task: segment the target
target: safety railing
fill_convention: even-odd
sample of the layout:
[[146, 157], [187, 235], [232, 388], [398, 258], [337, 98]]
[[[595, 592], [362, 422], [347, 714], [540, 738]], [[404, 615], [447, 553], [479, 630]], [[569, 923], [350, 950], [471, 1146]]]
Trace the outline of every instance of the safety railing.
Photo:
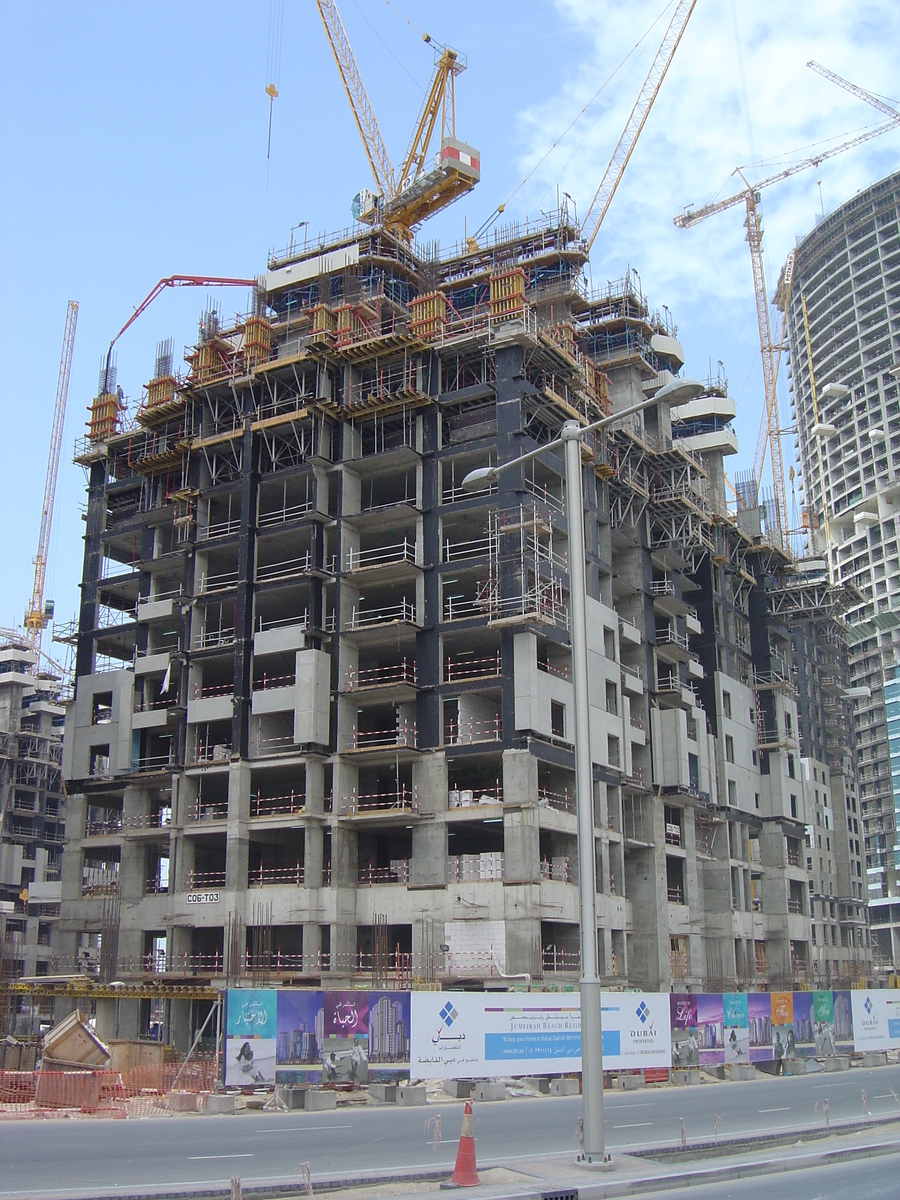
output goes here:
[[257, 583], [270, 583], [292, 578], [309, 573], [313, 566], [313, 559], [310, 551], [299, 556], [266, 564], [257, 564], [255, 578]]
[[345, 571], [352, 572], [370, 567], [407, 562], [414, 565], [416, 561], [416, 542], [405, 537], [402, 542], [384, 546], [374, 547], [364, 550], [350, 548], [347, 552], [345, 562]]
[[360, 730], [357, 726], [353, 727], [350, 744], [345, 748], [350, 752], [391, 748], [416, 748], [417, 742], [416, 723], [403, 720], [393, 727], [385, 730]]
[[538, 807], [551, 807], [569, 813], [574, 813], [576, 808], [575, 794], [565, 789], [561, 792], [553, 791], [543, 787], [538, 787]]
[[390, 623], [401, 622], [416, 623], [416, 611], [414, 603], [404, 598], [397, 604], [365, 608], [354, 605], [351, 612], [349, 627], [351, 631]]
[[500, 741], [502, 737], [502, 719], [498, 716], [490, 719], [477, 720], [473, 718], [461, 721], [451, 721], [445, 727], [445, 745], [469, 744], [480, 742], [493, 742]]
[[540, 865], [541, 880], [552, 880], [566, 883], [570, 882], [570, 876], [569, 857], [556, 857], [552, 860], [542, 859]]
[[251, 819], [303, 813], [306, 809], [306, 798], [305, 793], [292, 791], [283, 795], [267, 797], [257, 795], [250, 798], [250, 815]]
[[343, 797], [344, 810], [350, 815], [354, 815], [389, 810], [397, 810], [416, 813], [418, 809], [417, 789], [401, 785], [397, 789], [383, 792], [358, 794], [355, 790], [348, 796]]
[[383, 884], [407, 883], [409, 879], [409, 859], [394, 860], [388, 867], [375, 867], [370, 863], [358, 870], [358, 885], [363, 886], [373, 886]]
[[224, 870], [218, 871], [197, 871], [192, 869], [188, 874], [187, 885], [188, 890], [215, 888], [221, 888], [225, 887], [226, 874]]
[[460, 655], [454, 658], [446, 658], [444, 665], [444, 678], [447, 683], [465, 679], [478, 678], [491, 678], [499, 676], [501, 672], [501, 655], [499, 651], [494, 655], [478, 658]]
[[298, 887], [302, 886], [304, 882], [304, 866], [298, 861], [294, 866], [273, 867], [260, 864], [249, 869], [248, 876], [248, 888], [261, 887], [269, 885], [292, 885]]
[[348, 692], [370, 688], [404, 685], [417, 686], [417, 670], [415, 661], [409, 662], [405, 657], [400, 663], [377, 667], [360, 669], [354, 668], [349, 669], [346, 676]]

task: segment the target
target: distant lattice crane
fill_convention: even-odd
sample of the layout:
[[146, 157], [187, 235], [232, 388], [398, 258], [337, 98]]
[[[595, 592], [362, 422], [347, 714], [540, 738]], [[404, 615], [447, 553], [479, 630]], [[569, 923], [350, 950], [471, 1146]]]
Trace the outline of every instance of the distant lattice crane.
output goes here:
[[47, 561], [57, 479], [74, 342], [79, 306], [77, 301], [69, 301], [61, 355], [46, 477], [38, 549], [34, 561], [35, 569], [32, 595], [30, 605], [25, 614], [24, 623], [30, 647], [40, 656], [42, 632], [53, 616], [52, 602], [45, 605], [44, 595]]
[[710, 216], [744, 202], [746, 210], [745, 224], [750, 252], [757, 312], [764, 383], [766, 434], [761, 433], [757, 451], [757, 469], [761, 471], [767, 441], [770, 449], [776, 510], [775, 521], [784, 534], [788, 531], [786, 491], [781, 446], [781, 432], [777, 396], [777, 377], [780, 360], [781, 337], [773, 338], [765, 279], [762, 239], [763, 233], [759, 202], [760, 190], [900, 126], [900, 113], [882, 100], [815, 64], [809, 64], [817, 71], [883, 112], [892, 115], [890, 120], [818, 155], [810, 157], [756, 183], [751, 185], [739, 170], [745, 188], [731, 196], [696, 209], [689, 208], [674, 218], [674, 223], [681, 228], [689, 228]]

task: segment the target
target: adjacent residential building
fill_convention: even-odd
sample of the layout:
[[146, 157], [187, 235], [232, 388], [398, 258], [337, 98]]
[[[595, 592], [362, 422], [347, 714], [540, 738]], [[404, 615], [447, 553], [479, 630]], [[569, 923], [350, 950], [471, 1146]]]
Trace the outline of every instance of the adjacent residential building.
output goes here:
[[899, 929], [891, 918], [898, 895], [898, 835], [883, 682], [893, 677], [900, 635], [900, 558], [897, 541], [900, 530], [900, 255], [900, 172], [863, 190], [818, 223], [796, 246], [792, 288], [787, 314], [793, 404], [803, 478], [805, 515], [812, 547], [831, 583], [857, 589], [857, 600], [846, 613], [850, 624], [849, 689], [834, 693], [835, 706], [852, 702], [859, 773], [858, 814], [850, 807], [847, 820], [862, 822], [872, 930], [878, 959], [885, 970], [896, 967]]
[[64, 835], [65, 799], [61, 776], [62, 739], [65, 708], [59, 699], [60, 678], [39, 672], [37, 655], [24, 644], [11, 641], [0, 644], [0, 1031], [13, 1032], [16, 1006], [3, 985], [22, 976], [47, 975], [53, 967], [52, 935], [60, 910], [60, 867]]

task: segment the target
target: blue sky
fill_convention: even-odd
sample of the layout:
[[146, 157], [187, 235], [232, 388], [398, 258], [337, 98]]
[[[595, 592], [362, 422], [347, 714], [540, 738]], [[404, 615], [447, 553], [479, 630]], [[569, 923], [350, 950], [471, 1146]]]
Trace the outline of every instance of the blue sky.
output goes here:
[[[0, 490], [4, 568], [0, 580], [0, 627], [19, 623], [30, 594], [66, 304], [77, 298], [80, 308], [46, 591], [62, 621], [76, 614], [82, 550], [83, 472], [70, 461], [109, 341], [159, 278], [176, 273], [251, 277], [265, 269], [268, 250], [288, 244], [291, 227], [304, 220], [314, 232], [345, 227], [353, 194], [372, 181], [313, 0], [284, 0], [271, 155], [267, 162], [270, 3], [227, 0], [15, 4], [0, 0], [0, 160], [5, 165], [0, 232]], [[738, 207], [686, 232], [671, 225], [682, 206], [731, 194], [733, 168], [760, 159], [755, 179], [878, 120], [875, 111], [804, 67], [810, 57], [866, 88], [897, 100], [896, 48], [900, 41], [900, 6], [890, 0], [700, 0], [592, 253], [592, 282], [597, 287], [635, 267], [652, 306], [671, 309], [687, 352], [686, 372], [702, 376], [721, 359], [739, 407], [740, 467], [752, 461], [760, 418], [762, 385], [749, 259]], [[468, 70], [457, 83], [457, 134], [481, 150], [483, 178], [474, 194], [429, 223], [419, 236], [448, 244], [481, 225], [498, 203], [505, 201], [574, 116], [639, 41], [641, 45], [592, 109], [515, 195], [503, 218], [514, 219], [555, 206], [558, 186], [586, 211], [673, 9], [665, 0], [453, 0], [339, 0], [342, 16], [394, 161], [402, 157], [433, 61], [415, 26], [468, 54]], [[893, 131], [763, 194], [770, 290], [793, 239], [811, 228], [822, 201], [826, 212], [899, 165], [900, 131]], [[212, 296], [226, 315], [246, 309], [246, 291], [187, 289], [162, 295], [117, 344], [118, 379], [135, 409], [159, 340], [173, 336], [177, 354], [195, 339], [197, 317]]]

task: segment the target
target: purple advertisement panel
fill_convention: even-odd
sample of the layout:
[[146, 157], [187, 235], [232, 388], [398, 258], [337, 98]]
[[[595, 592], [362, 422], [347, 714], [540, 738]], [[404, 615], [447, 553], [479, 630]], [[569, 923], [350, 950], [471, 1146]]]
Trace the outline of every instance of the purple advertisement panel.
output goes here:
[[324, 1038], [324, 993], [320, 991], [280, 990], [277, 995], [276, 1081], [283, 1084], [318, 1083], [322, 1076], [321, 1064]]
[[724, 1044], [725, 1040], [723, 998], [721, 994], [699, 994], [697, 1000], [699, 1055], [700, 1065], [720, 1065], [725, 1063]]
[[785, 1059], [812, 1057], [816, 1056], [816, 1025], [814, 1017], [814, 992], [793, 992], [793, 1028], [787, 1030], [784, 1054]]
[[771, 996], [767, 993], [748, 993], [748, 1013], [750, 1062], [771, 1061], [773, 1057], [772, 1014]]
[[688, 994], [672, 994], [670, 1002], [671, 1030], [672, 1040], [672, 1059], [673, 1067], [695, 1067], [699, 1065], [699, 1050], [697, 996]]
[[730, 1064], [748, 1065], [750, 1061], [750, 1038], [748, 997], [746, 993], [724, 993], [723, 998], [725, 1063]]
[[368, 1025], [368, 993], [351, 991], [339, 992], [324, 992], [324, 1040], [322, 1048], [322, 1077], [324, 1083], [368, 1083], [369, 1030]]
[[386, 1082], [409, 1075], [410, 1053], [411, 1008], [409, 992], [369, 992], [368, 997], [368, 1077], [370, 1082]]

